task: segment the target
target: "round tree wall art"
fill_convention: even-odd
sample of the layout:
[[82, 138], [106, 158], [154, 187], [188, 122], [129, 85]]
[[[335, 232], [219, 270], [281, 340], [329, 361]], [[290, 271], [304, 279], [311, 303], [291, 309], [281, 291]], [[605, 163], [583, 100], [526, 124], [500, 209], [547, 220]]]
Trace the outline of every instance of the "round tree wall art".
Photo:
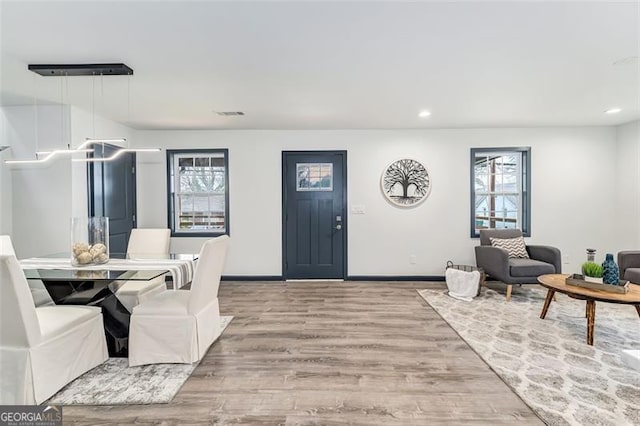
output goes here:
[[410, 207], [415, 206], [426, 199], [431, 189], [431, 183], [429, 174], [425, 167], [418, 161], [411, 159], [400, 159], [390, 164], [384, 171], [381, 178], [381, 184], [383, 193], [388, 200], [395, 205], [402, 207]]

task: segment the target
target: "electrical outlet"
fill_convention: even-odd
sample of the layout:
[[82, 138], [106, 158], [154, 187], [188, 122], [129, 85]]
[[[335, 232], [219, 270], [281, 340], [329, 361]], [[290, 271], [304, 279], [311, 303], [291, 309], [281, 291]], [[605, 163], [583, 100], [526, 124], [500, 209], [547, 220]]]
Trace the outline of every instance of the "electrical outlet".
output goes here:
[[418, 263], [416, 261], [416, 255], [410, 255], [409, 258], [409, 262], [410, 264], [414, 264]]

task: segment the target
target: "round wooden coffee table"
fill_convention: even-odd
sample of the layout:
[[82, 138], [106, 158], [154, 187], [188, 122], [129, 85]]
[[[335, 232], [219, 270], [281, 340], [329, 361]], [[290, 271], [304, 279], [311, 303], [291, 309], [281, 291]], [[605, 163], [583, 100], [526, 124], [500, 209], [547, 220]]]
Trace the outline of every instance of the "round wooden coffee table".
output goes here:
[[556, 292], [564, 293], [570, 297], [586, 301], [587, 335], [587, 345], [593, 345], [593, 340], [595, 320], [595, 301], [603, 302], [634, 305], [640, 317], [640, 285], [630, 284], [629, 292], [624, 294], [607, 292], [568, 285], [565, 282], [567, 275], [559, 274], [548, 274], [538, 277], [539, 283], [548, 290], [540, 317], [544, 320], [551, 302]]

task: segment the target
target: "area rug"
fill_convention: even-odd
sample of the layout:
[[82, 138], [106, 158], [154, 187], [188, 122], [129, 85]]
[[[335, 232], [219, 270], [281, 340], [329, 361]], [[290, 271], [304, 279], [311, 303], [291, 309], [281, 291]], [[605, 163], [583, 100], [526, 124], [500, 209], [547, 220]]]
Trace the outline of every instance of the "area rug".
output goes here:
[[453, 299], [441, 290], [418, 290], [420, 295], [521, 398], [529, 406], [549, 425], [640, 425], [640, 372], [632, 370], [625, 365], [620, 356], [622, 350], [640, 347], [640, 319], [632, 306], [597, 303], [595, 323], [594, 346], [586, 345], [585, 302], [571, 299], [564, 295], [557, 294], [557, 301], [552, 302], [545, 320], [539, 318], [546, 292], [542, 290], [522, 288], [513, 293], [511, 301], [507, 303], [504, 295], [485, 288], [481, 296], [469, 302]]
[[[109, 358], [106, 362], [84, 374], [66, 386], [51, 398], [46, 404], [73, 405], [123, 405], [169, 403], [199, 364], [159, 364], [129, 367], [127, 358]], [[221, 321], [222, 334], [233, 318], [232, 316], [222, 316]]]

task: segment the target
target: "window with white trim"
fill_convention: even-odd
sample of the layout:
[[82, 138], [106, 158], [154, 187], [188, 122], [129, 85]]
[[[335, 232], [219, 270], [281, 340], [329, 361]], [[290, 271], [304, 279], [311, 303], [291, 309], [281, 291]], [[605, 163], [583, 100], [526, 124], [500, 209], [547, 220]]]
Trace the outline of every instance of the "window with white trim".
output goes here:
[[521, 229], [524, 236], [530, 236], [530, 147], [519, 147], [517, 148], [471, 148], [471, 237], [478, 237], [480, 229]]
[[169, 214], [168, 220], [173, 236], [213, 236], [229, 233], [228, 157], [228, 149], [213, 149], [211, 150], [167, 150], [167, 167]]

